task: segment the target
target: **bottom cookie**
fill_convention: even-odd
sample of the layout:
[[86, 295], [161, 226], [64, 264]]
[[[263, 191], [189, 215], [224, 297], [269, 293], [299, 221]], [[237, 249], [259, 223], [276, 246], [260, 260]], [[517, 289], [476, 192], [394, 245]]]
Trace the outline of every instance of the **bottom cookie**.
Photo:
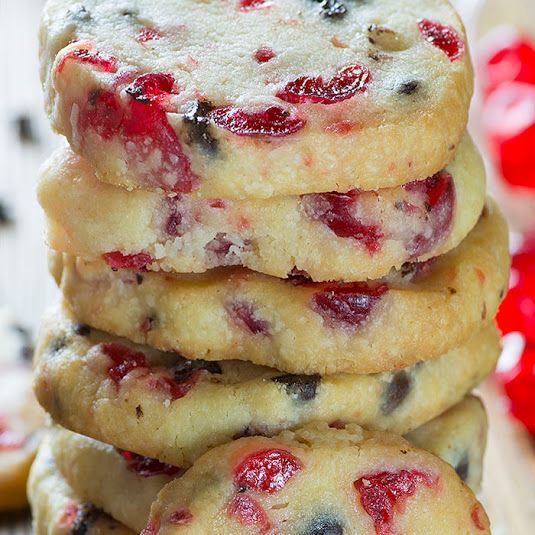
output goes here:
[[33, 524], [33, 535], [134, 535], [134, 532], [119, 523], [91, 504], [83, 503], [75, 494], [58, 472], [51, 454], [49, 446], [46, 442], [42, 444], [31, 470], [28, 483], [28, 497], [32, 508]]
[[[139, 532], [147, 522], [150, 508], [158, 493], [167, 483], [181, 475], [182, 471], [170, 465], [128, 452], [121, 451], [95, 440], [57, 427], [50, 432], [50, 444], [59, 470], [79, 496], [88, 501], [96, 504], [114, 517]], [[469, 396], [445, 413], [407, 435], [413, 444], [442, 458], [454, 467], [458, 474], [472, 489], [477, 490], [480, 486], [482, 462], [486, 439], [487, 421], [485, 411], [479, 399]], [[333, 432], [325, 425], [327, 434]]]

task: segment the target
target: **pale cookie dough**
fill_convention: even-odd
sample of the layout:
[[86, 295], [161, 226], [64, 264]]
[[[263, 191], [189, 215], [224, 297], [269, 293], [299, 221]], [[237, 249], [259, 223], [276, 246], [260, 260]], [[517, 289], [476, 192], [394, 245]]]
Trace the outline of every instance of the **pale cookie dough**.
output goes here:
[[424, 450], [418, 449], [399, 436], [367, 432], [352, 423], [344, 429], [332, 429], [324, 424], [305, 428], [295, 432], [285, 432], [274, 438], [255, 437], [243, 438], [212, 450], [199, 459], [184, 475], [164, 487], [153, 504], [150, 517], [143, 534], [211, 534], [231, 533], [235, 535], [256, 533], [284, 535], [325, 533], [371, 535], [409, 534], [414, 535], [477, 535], [490, 534], [488, 518], [471, 491], [461, 480], [450, 465]]
[[58, 472], [47, 443], [43, 443], [35, 462], [32, 467], [29, 480], [28, 493], [31, 504], [33, 521], [33, 535], [135, 535], [133, 531], [111, 518], [91, 504], [82, 502], [75, 494]]
[[337, 372], [372, 373], [406, 367], [418, 361], [436, 357], [461, 344], [492, 318], [507, 287], [509, 264], [508, 239], [506, 223], [493, 202], [489, 201], [477, 225], [458, 247], [433, 261], [409, 265], [381, 280], [369, 283], [310, 283], [306, 277], [298, 275], [289, 280], [273, 278], [241, 268], [220, 268], [203, 274], [185, 275], [145, 272], [127, 269], [113, 270], [103, 261], [89, 261], [66, 255], [52, 254], [51, 269], [68, 303], [79, 320], [102, 330], [160, 349], [178, 352], [187, 358], [213, 360], [247, 360], [291, 373], [330, 374]]
[[[56, 427], [51, 432], [51, 447], [58, 469], [78, 495], [95, 504], [137, 532], [141, 531], [147, 522], [151, 505], [164, 485], [184, 473], [180, 469], [159, 461], [121, 450], [87, 437]], [[412, 433], [409, 439], [413, 444], [440, 457], [453, 466], [458, 474], [473, 490], [477, 490], [480, 484], [487, 426], [486, 414], [480, 401], [476, 397], [469, 396], [447, 412]]]
[[403, 370], [372, 375], [292, 375], [240, 361], [187, 361], [175, 354], [167, 354], [108, 335], [80, 324], [60, 311], [55, 311], [45, 317], [36, 357], [35, 386], [38, 399], [55, 421], [72, 430], [116, 446], [186, 468], [211, 447], [225, 443], [239, 436], [257, 434], [270, 435], [314, 421], [333, 423], [355, 422], [368, 428], [405, 433], [425, 423], [455, 404], [493, 370], [500, 351], [497, 330], [490, 324], [464, 344], [435, 360], [419, 363]]
[[329, 3], [306, 0], [136, 0], [49, 0], [45, 6], [40, 35], [41, 72], [48, 115], [55, 129], [66, 136], [76, 152], [87, 158], [103, 181], [126, 187], [184, 192], [195, 191], [202, 197], [265, 198], [272, 196], [389, 187], [432, 175], [451, 162], [464, 131], [474, 82], [464, 27], [452, 7], [446, 0], [386, 0], [337, 2], [346, 11], [329, 17]]
[[460, 146], [454, 162], [444, 170], [431, 177], [397, 187], [365, 192], [312, 194], [259, 200], [197, 199], [193, 194], [167, 194], [163, 192], [129, 191], [98, 181], [89, 163], [66, 148], [58, 150], [42, 169], [38, 195], [47, 217], [49, 246], [53, 249], [89, 259], [104, 257], [111, 266], [145, 265], [146, 269], [185, 273], [204, 272], [214, 267], [240, 265], [262, 273], [283, 278], [295, 272], [305, 272], [315, 281], [338, 280], [353, 281], [379, 278], [408, 261], [422, 261], [449, 251], [460, 243], [477, 222], [485, 201], [485, 176], [482, 160], [467, 135]]

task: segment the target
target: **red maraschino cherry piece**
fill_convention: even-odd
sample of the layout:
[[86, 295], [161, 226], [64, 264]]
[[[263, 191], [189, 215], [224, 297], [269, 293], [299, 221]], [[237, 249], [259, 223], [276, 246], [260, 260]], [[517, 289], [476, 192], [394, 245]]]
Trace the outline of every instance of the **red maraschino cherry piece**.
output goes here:
[[104, 343], [100, 345], [101, 351], [111, 359], [113, 363], [108, 370], [108, 374], [113, 381], [118, 385], [133, 369], [144, 369], [149, 370], [150, 367], [145, 355], [141, 352], [137, 352], [121, 344], [115, 343]]
[[487, 96], [505, 82], [520, 82], [535, 85], [535, 43], [516, 29], [512, 28], [493, 33], [487, 40], [487, 47], [482, 55], [483, 57], [480, 63], [480, 80], [484, 94]]
[[162, 475], [175, 476], [181, 473], [182, 469], [168, 464], [152, 458], [143, 456], [126, 450], [118, 450], [125, 462], [129, 471], [130, 471], [141, 477], [147, 478]]
[[424, 39], [444, 52], [451, 62], [458, 59], [464, 54], [465, 48], [464, 42], [456, 30], [452, 27], [433, 21], [426, 19], [420, 19], [418, 22], [418, 27]]
[[367, 66], [356, 63], [342, 67], [331, 78], [325, 79], [321, 76], [301, 76], [292, 81], [288, 82], [282, 89], [277, 92], [277, 97], [287, 102], [294, 103], [301, 103], [306, 102], [326, 104], [333, 104], [350, 98], [359, 93], [365, 92], [372, 78], [370, 71]]
[[377, 535], [392, 535], [392, 526], [395, 513], [400, 511], [405, 501], [416, 492], [418, 486], [423, 484], [429, 487], [436, 485], [436, 478], [429, 474], [416, 470], [402, 470], [398, 472], [383, 472], [363, 476], [354, 482], [354, 486], [359, 495], [360, 503], [366, 512], [373, 520]]
[[266, 512], [258, 502], [258, 501], [246, 494], [236, 494], [229, 504], [227, 511], [228, 514], [231, 518], [235, 518], [241, 525], [255, 527], [262, 534], [267, 532], [270, 528], [270, 522]]
[[161, 39], [162, 35], [159, 31], [153, 28], [149, 27], [142, 27], [135, 38], [138, 43], [143, 44], [150, 41]]
[[277, 57], [275, 53], [271, 48], [267, 47], [261, 47], [255, 51], [254, 56], [257, 62], [260, 63], [264, 63], [269, 61], [275, 57]]
[[483, 123], [489, 142], [492, 154], [504, 180], [513, 186], [520, 186], [535, 189], [535, 85], [516, 82], [506, 82], [497, 88], [488, 98], [483, 109]]
[[105, 253], [103, 257], [107, 264], [113, 269], [131, 269], [142, 270], [146, 268], [153, 260], [151, 256], [145, 253], [130, 254], [126, 255], [120, 252], [116, 251], [115, 252]]
[[97, 70], [102, 72], [113, 73], [117, 71], [117, 60], [115, 57], [99, 52], [91, 45], [87, 45], [80, 44], [80, 47], [70, 51], [61, 58], [55, 71], [61, 74], [67, 61], [74, 61], [91, 65]]
[[305, 126], [306, 120], [298, 115], [294, 109], [292, 112], [276, 106], [272, 106], [262, 110], [252, 110], [250, 111], [234, 107], [224, 107], [215, 109], [209, 113], [209, 117], [213, 120], [218, 127], [225, 129], [239, 136], [250, 136], [283, 137], [295, 133]]
[[303, 466], [300, 460], [288, 451], [283, 449], [267, 449], [252, 453], [242, 460], [240, 464], [234, 469], [234, 483], [241, 490], [252, 490], [272, 494], [282, 489], [286, 484]]

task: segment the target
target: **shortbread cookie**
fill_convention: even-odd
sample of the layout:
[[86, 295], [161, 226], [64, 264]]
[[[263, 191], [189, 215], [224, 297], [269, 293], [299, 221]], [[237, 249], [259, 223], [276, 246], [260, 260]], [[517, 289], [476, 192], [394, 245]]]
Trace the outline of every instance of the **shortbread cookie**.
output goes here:
[[[59, 470], [79, 496], [97, 505], [114, 517], [138, 532], [146, 525], [151, 505], [162, 487], [173, 479], [182, 475], [183, 470], [168, 464], [113, 447], [84, 436], [57, 427], [51, 431], [51, 449]], [[417, 440], [414, 444], [441, 457], [454, 467], [461, 478], [474, 490], [480, 485], [487, 424], [485, 412], [480, 401], [476, 398], [469, 396], [445, 414], [438, 417], [413, 433]]]
[[314, 421], [335, 422], [354, 422], [369, 428], [404, 433], [425, 423], [456, 403], [494, 369], [499, 352], [499, 341], [495, 327], [490, 325], [475, 335], [464, 345], [435, 360], [417, 364], [404, 370], [373, 375], [292, 375], [240, 361], [187, 361], [175, 354], [163, 353], [87, 328], [57, 310], [45, 318], [36, 357], [35, 383], [38, 399], [56, 422], [70, 429], [110, 444], [185, 468], [209, 448], [229, 441], [238, 436], [257, 434], [270, 435]]
[[40, 35], [42, 74], [48, 114], [55, 129], [66, 136], [76, 152], [87, 158], [103, 181], [127, 187], [183, 192], [196, 191], [201, 197], [252, 198], [359, 189], [367, 190], [398, 185], [435, 174], [451, 161], [465, 129], [473, 79], [464, 27], [447, 0], [375, 0], [371, 2], [315, 2], [311, 0], [205, 0], [120, 0], [49, 0], [45, 8]]
[[482, 161], [470, 140], [466, 136], [452, 165], [426, 180], [412, 182], [399, 187], [366, 192], [311, 194], [262, 200], [196, 199], [192, 194], [179, 194], [172, 197], [162, 192], [129, 191], [100, 182], [86, 161], [66, 149], [58, 151], [43, 169], [38, 194], [48, 219], [48, 241], [53, 249], [89, 259], [104, 257], [111, 266], [145, 265], [147, 269], [191, 273], [202, 272], [218, 266], [241, 265], [256, 271], [283, 278], [291, 273], [305, 271], [314, 281], [375, 279], [385, 276], [392, 267], [399, 268], [406, 261], [423, 260], [445, 253], [458, 245], [476, 223], [485, 201], [485, 179]]
[[244, 438], [214, 449], [203, 456], [181, 477], [164, 487], [151, 509], [151, 514], [143, 535], [177, 533], [206, 535], [228, 533], [235, 535], [257, 533], [284, 535], [326, 533], [370, 535], [408, 534], [415, 535], [490, 534], [488, 518], [473, 494], [457, 475], [452, 467], [430, 453], [411, 446], [409, 442], [395, 435], [366, 432], [352, 423], [344, 429], [331, 429], [325, 424], [307, 427], [295, 432], [285, 432], [274, 438], [254, 437]]
[[458, 247], [433, 261], [409, 265], [381, 280], [370, 283], [312, 283], [304, 276], [298, 275], [286, 280], [269, 277], [241, 268], [225, 268], [195, 275], [178, 275], [137, 271], [129, 269], [112, 270], [104, 261], [90, 261], [59, 254], [52, 255], [52, 271], [74, 313], [79, 320], [102, 330], [164, 350], [175, 351], [187, 358], [213, 360], [239, 359], [270, 366], [290, 373], [329, 374], [337, 372], [371, 373], [396, 369], [438, 356], [463, 342], [493, 316], [507, 286], [509, 260], [506, 224], [495, 205], [490, 200], [477, 225]]
[[21, 509], [27, 505], [26, 492], [26, 483], [30, 466], [35, 456], [40, 439], [40, 429], [44, 422], [44, 414], [33, 395], [30, 363], [25, 359], [31, 355], [30, 342], [27, 332], [15, 323], [6, 309], [0, 309], [0, 512]]
[[134, 535], [134, 532], [114, 520], [91, 504], [82, 502], [75, 494], [58, 472], [49, 448], [48, 444], [43, 443], [31, 470], [28, 488], [28, 492], [32, 510], [34, 535]]

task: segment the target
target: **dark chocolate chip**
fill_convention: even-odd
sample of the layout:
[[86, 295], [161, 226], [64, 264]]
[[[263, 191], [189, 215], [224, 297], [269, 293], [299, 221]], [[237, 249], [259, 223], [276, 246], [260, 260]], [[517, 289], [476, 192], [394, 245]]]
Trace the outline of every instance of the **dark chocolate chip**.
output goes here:
[[14, 123], [18, 138], [21, 143], [35, 143], [37, 140], [34, 130], [33, 126], [33, 122], [30, 116], [26, 114], [21, 114], [15, 118]]
[[400, 94], [407, 95], [411, 95], [418, 91], [420, 83], [416, 80], [410, 80], [405, 82], [404, 82], [398, 87], [397, 92]]
[[138, 419], [144, 416], [144, 414], [141, 405], [139, 405], [135, 407], [136, 413], [136, 418], [138, 418]]
[[91, 504], [83, 504], [78, 510], [72, 527], [70, 531], [70, 535], [86, 535], [97, 519], [102, 515], [102, 511]]
[[86, 324], [80, 323], [78, 323], [74, 325], [73, 330], [74, 334], [78, 336], [87, 337], [91, 334], [91, 328]]
[[469, 470], [470, 466], [468, 454], [465, 454], [461, 460], [456, 464], [455, 469], [456, 472], [461, 479], [462, 481], [466, 481], [468, 477], [469, 473]]
[[143, 282], [144, 278], [142, 274], [138, 273], [136, 273], [136, 281], [138, 285], [141, 285]]
[[389, 383], [387, 384], [383, 393], [383, 399], [381, 405], [381, 410], [384, 415], [389, 415], [404, 401], [411, 389], [411, 378], [409, 373], [405, 370], [401, 370], [395, 373], [394, 373]]
[[61, 337], [62, 338], [56, 338], [51, 341], [49, 347], [50, 352], [52, 353], [56, 353], [60, 351], [62, 349], [67, 346], [67, 342], [65, 338]]
[[208, 116], [214, 107], [210, 102], [197, 100], [186, 104], [183, 110], [183, 119], [188, 128], [189, 138], [191, 142], [199, 144], [208, 153], [213, 155], [217, 152], [218, 144], [216, 139], [209, 132], [211, 122]]
[[0, 200], [0, 226], [9, 225], [13, 223], [13, 219], [11, 215], [9, 210], [3, 201]]
[[293, 285], [297, 286], [307, 284], [312, 282], [312, 278], [310, 276], [305, 270], [301, 270], [294, 266], [287, 276], [288, 281], [292, 283]]
[[330, 19], [339, 19], [344, 18], [347, 13], [347, 8], [344, 2], [337, 0], [314, 0], [320, 4], [320, 11], [323, 17]]
[[197, 360], [188, 360], [178, 356], [179, 361], [175, 367], [174, 376], [176, 382], [179, 383], [184, 382], [189, 379], [193, 370], [199, 369], [200, 370], [204, 370], [211, 374], [221, 375], [223, 371], [220, 365], [217, 361], [206, 361], [201, 359]]
[[34, 352], [34, 348], [32, 338], [30, 332], [25, 328], [19, 325], [15, 324], [10, 327], [17, 333], [21, 340], [21, 351], [20, 355], [23, 360], [31, 360]]
[[325, 516], [321, 516], [314, 519], [306, 529], [302, 531], [302, 535], [344, 535], [344, 528], [342, 524], [336, 519]]
[[272, 379], [274, 382], [283, 386], [287, 394], [294, 397], [300, 401], [309, 401], [315, 398], [317, 389], [322, 377], [318, 374], [312, 375], [298, 375], [288, 374], [281, 376], [275, 377]]

